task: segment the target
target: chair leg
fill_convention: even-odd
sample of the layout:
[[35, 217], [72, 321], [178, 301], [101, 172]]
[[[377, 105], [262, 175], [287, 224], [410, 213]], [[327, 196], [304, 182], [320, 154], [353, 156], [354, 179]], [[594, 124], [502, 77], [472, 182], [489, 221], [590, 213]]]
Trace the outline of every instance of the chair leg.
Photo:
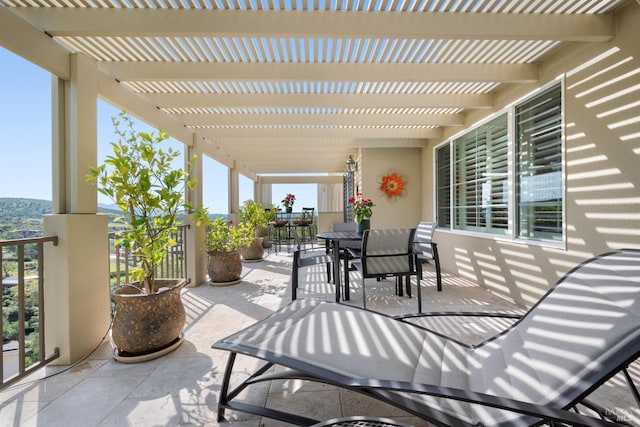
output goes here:
[[349, 300], [350, 298], [350, 278], [349, 274], [350, 274], [349, 260], [349, 256], [347, 252], [345, 250], [343, 259], [344, 265], [344, 271], [343, 288], [344, 286], [343, 299], [345, 300]]
[[407, 296], [410, 298], [412, 297], [411, 284], [410, 275], [406, 275], [405, 278], [405, 284]]
[[436, 271], [437, 281], [437, 291], [442, 291], [442, 285], [441, 272], [438, 253], [436, 245], [432, 245], [433, 257]]
[[228, 358], [226, 367], [223, 376], [219, 398], [217, 412], [217, 421], [220, 422], [225, 420], [225, 407], [228, 402], [228, 394], [231, 376], [236, 356], [236, 352], [231, 352]]
[[365, 285], [365, 281], [364, 274], [362, 280], [362, 284], [363, 302], [363, 308], [366, 309], [366, 298]]
[[296, 300], [297, 298], [298, 278], [298, 273], [296, 268], [293, 269], [291, 284], [292, 286], [292, 301]]
[[419, 268], [420, 270], [420, 274], [416, 276], [417, 288], [418, 308], [418, 314], [422, 313], [422, 309], [421, 290], [421, 279], [420, 281], [421, 275], [421, 268]]
[[395, 276], [395, 283], [396, 291], [396, 295], [401, 297], [405, 295], [404, 294], [402, 285], [402, 276]]
[[292, 289], [291, 291], [292, 301], [296, 300], [297, 296], [299, 268], [298, 269], [300, 255], [298, 251], [296, 250], [293, 257], [292, 268], [291, 285]]

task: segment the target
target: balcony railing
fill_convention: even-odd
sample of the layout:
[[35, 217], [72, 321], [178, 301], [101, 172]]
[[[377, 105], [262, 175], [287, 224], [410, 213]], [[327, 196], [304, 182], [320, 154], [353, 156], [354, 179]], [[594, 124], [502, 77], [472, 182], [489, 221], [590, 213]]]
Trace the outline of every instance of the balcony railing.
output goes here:
[[[44, 272], [44, 244], [51, 243], [55, 246], [58, 242], [58, 236], [0, 241], [0, 265], [2, 265], [2, 304], [0, 308], [0, 335], [3, 345], [3, 357], [0, 366], [0, 388], [10, 385], [60, 356], [57, 347], [52, 355], [46, 356], [44, 352], [45, 347]], [[16, 273], [13, 277], [9, 272]]]
[[[156, 278], [182, 278], [187, 279], [186, 268], [187, 252], [186, 254], [187, 232], [189, 225], [180, 225], [176, 233], [172, 236], [176, 244], [170, 248], [168, 253], [160, 264], [156, 271]], [[111, 290], [130, 281], [130, 268], [136, 264], [136, 260], [129, 249], [121, 246], [116, 246], [115, 241], [119, 232], [109, 232], [110, 261]]]

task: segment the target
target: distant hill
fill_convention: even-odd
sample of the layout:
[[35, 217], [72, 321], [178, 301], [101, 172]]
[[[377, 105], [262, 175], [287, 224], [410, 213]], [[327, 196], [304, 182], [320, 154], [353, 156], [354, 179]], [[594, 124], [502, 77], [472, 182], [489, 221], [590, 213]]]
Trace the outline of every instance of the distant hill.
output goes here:
[[[0, 197], [0, 240], [5, 240], [23, 238], [28, 238], [41, 236], [44, 228], [43, 223], [43, 216], [52, 213], [52, 202], [48, 200], [33, 199], [27, 198], [14, 198]], [[110, 227], [114, 229], [118, 228], [113, 222], [116, 216], [122, 215], [118, 209], [112, 209], [108, 207], [99, 206], [98, 211], [108, 216]]]
[[[4, 216], [18, 218], [40, 218], [42, 215], [51, 214], [52, 210], [52, 202], [47, 200], [24, 198], [12, 198], [0, 197], [0, 216]], [[99, 205], [98, 210], [99, 212], [113, 215], [119, 215], [120, 211], [115, 203], [114, 205]]]
[[[52, 202], [47, 200], [24, 198], [16, 198], [0, 197], [0, 240], [36, 237], [42, 235], [43, 228], [43, 216], [52, 213]], [[116, 204], [106, 205], [100, 204], [97, 212], [108, 215], [109, 227], [110, 230], [118, 230], [124, 226], [120, 223], [114, 223], [115, 217], [122, 215]], [[219, 216], [227, 217], [227, 214], [213, 214], [212, 217]]]
[[0, 198], [0, 216], [4, 216], [18, 218], [27, 218], [40, 217], [46, 214], [50, 214], [52, 210], [52, 202], [46, 200], [23, 198]]

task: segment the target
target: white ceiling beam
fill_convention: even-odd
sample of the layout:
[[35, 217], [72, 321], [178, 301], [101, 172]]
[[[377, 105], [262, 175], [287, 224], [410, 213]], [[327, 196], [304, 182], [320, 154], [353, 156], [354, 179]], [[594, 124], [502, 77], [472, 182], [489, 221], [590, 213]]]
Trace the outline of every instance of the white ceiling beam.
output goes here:
[[[339, 173], [344, 171], [345, 167], [345, 162], [349, 154], [352, 154], [351, 148], [339, 149], [335, 149], [318, 152], [308, 148], [300, 150], [273, 147], [269, 146], [260, 150], [261, 154], [259, 157], [255, 157], [256, 146], [251, 147], [245, 146], [243, 147], [225, 147], [225, 149], [229, 149], [231, 154], [238, 159], [251, 159], [249, 163], [252, 169], [258, 170], [261, 173]], [[245, 165], [240, 161], [236, 163], [236, 167]]]
[[611, 40], [616, 32], [613, 16], [609, 14], [588, 15], [507, 13], [393, 12], [303, 11], [188, 9], [132, 8], [16, 8], [15, 12], [53, 36], [155, 36], [161, 34], [167, 36], [209, 36], [228, 35], [284, 37], [296, 36], [319, 37], [482, 39], [487, 40], [526, 39], [595, 42], [601, 42]]
[[462, 108], [477, 109], [494, 108], [494, 98], [492, 94], [359, 94], [334, 94], [328, 95], [306, 94], [266, 94], [261, 95], [249, 94], [174, 94], [146, 93], [143, 95], [160, 108], [208, 108], [225, 107], [229, 108], [244, 107], [272, 107], [295, 108], [351, 108], [370, 107], [391, 108], [395, 107], [408, 108], [414, 107], [431, 108]]
[[348, 125], [417, 125], [464, 126], [464, 115], [460, 114], [251, 114], [177, 114], [173, 116], [187, 126], [272, 126], [333, 125], [337, 126]]
[[536, 82], [539, 77], [539, 64], [489, 64], [467, 63], [380, 64], [358, 63], [258, 63], [236, 62], [231, 63], [217, 62], [99, 62], [99, 68], [104, 72], [117, 78], [121, 81], [188, 81], [192, 80], [221, 81], [348, 81], [356, 80], [366, 82], [419, 82], [427, 80], [431, 82], [486, 82], [529, 83]]
[[443, 133], [441, 128], [398, 128], [390, 126], [391, 127], [365, 127], [343, 128], [267, 128], [263, 127], [249, 128], [237, 127], [225, 129], [210, 129], [198, 128], [192, 129], [207, 138], [224, 137], [284, 137], [303, 138], [308, 137], [331, 138], [413, 138], [436, 139], [441, 138]]
[[157, 109], [155, 105], [147, 102], [142, 98], [132, 93], [124, 88], [110, 77], [101, 74], [98, 83], [98, 91], [101, 97], [116, 107], [127, 111], [139, 119], [156, 128], [160, 128], [177, 140], [188, 146], [193, 145], [193, 131], [184, 127], [184, 125], [171, 116], [164, 113]]
[[358, 139], [360, 138], [342, 138], [338, 137], [329, 139], [315, 136], [298, 138], [292, 137], [248, 137], [208, 136], [203, 138], [213, 146], [219, 149], [226, 147], [231, 150], [244, 149], [254, 150], [265, 148], [277, 151], [284, 150], [305, 152], [309, 154], [309, 146], [313, 147], [314, 152], [329, 153], [341, 149], [350, 154], [356, 154], [356, 150], [361, 147], [397, 147], [412, 148], [427, 147], [429, 140], [420, 138], [407, 138], [395, 137]]
[[0, 7], [0, 45], [20, 56], [41, 67], [55, 75], [65, 80], [70, 80], [70, 52], [66, 49], [13, 13], [14, 8]]
[[260, 182], [263, 184], [284, 184], [288, 183], [299, 184], [308, 183], [312, 184], [319, 183], [325, 183], [329, 184], [338, 183], [343, 183], [343, 176], [341, 175], [308, 176], [304, 176], [270, 175], [265, 176], [260, 176]]

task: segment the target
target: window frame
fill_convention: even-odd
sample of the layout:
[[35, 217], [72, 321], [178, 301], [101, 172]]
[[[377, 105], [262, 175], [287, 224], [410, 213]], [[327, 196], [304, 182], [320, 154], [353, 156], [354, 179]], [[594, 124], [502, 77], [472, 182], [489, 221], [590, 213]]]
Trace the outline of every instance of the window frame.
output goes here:
[[[533, 246], [546, 246], [556, 248], [566, 248], [567, 236], [567, 219], [566, 204], [567, 200], [566, 175], [566, 127], [565, 100], [566, 92], [564, 75], [540, 87], [479, 121], [473, 125], [437, 144], [433, 149], [433, 186], [434, 190], [433, 201], [434, 217], [439, 223], [438, 164], [438, 151], [446, 146], [449, 151], [449, 178], [450, 182], [449, 191], [449, 213], [450, 219], [448, 227], [438, 226], [441, 230], [457, 234], [477, 237], [494, 240], [517, 242]], [[516, 114], [516, 109], [556, 85], [560, 85], [560, 94], [561, 138], [560, 145], [561, 165], [562, 223], [559, 238], [553, 239], [519, 236], [518, 209], [516, 204], [518, 199], [516, 184], [517, 162], [517, 155]], [[508, 176], [507, 180], [508, 192], [507, 202], [508, 228], [504, 234], [498, 234], [482, 231], [456, 229], [454, 217], [455, 195], [454, 175], [455, 169], [453, 164], [454, 158], [454, 142], [504, 114], [507, 114], [508, 138], [507, 144], [508, 156]]]
[[[459, 231], [474, 231], [478, 233], [503, 236], [509, 234], [509, 181], [511, 161], [509, 141], [511, 133], [511, 125], [509, 121], [509, 115], [506, 111], [502, 113], [493, 115], [483, 122], [479, 123], [467, 132], [452, 140], [450, 151], [452, 157], [451, 168], [451, 176], [456, 178], [452, 181], [453, 189], [451, 194], [452, 228]], [[505, 162], [507, 190], [502, 199], [505, 205], [504, 210], [507, 215], [505, 226], [501, 227], [498, 217], [493, 218], [491, 211], [494, 207], [492, 202], [485, 204], [485, 183], [490, 185], [492, 191], [494, 183], [492, 178], [486, 175], [488, 168], [492, 174], [496, 168], [500, 168], [500, 161]], [[468, 153], [469, 149], [483, 160], [484, 168], [478, 166], [478, 161], [467, 162], [467, 159], [457, 157], [461, 150]], [[494, 132], [488, 125], [493, 126], [493, 122], [502, 122], [498, 138], [489, 138]], [[476, 196], [462, 206], [459, 200], [471, 194]], [[458, 185], [464, 185], [464, 190], [459, 192]], [[470, 173], [475, 176], [471, 179], [467, 179]], [[475, 218], [469, 222], [469, 215]], [[465, 178], [458, 180], [463, 174]], [[477, 172], [483, 172], [481, 177]]]

